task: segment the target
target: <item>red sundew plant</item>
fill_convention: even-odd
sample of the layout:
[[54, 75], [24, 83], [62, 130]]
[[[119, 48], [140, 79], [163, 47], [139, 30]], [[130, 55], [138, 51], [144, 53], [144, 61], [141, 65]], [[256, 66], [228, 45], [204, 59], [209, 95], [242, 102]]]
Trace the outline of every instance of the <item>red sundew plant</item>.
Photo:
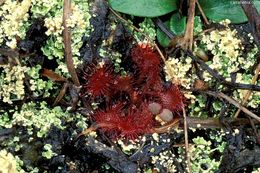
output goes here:
[[147, 105], [136, 108], [132, 108], [134, 107], [129, 108], [128, 112], [127, 112], [126, 116], [123, 117], [121, 122], [118, 125], [118, 129], [120, 132], [120, 137], [126, 137], [127, 139], [131, 139], [133, 140], [138, 137], [138, 135], [151, 132], [151, 130], [154, 124], [154, 121], [152, 113], [148, 110], [148, 106]]
[[131, 54], [132, 59], [136, 64], [138, 67], [142, 75], [145, 75], [146, 72], [151, 72], [150, 70], [152, 69], [157, 70], [158, 73], [160, 70], [161, 65], [161, 61], [158, 54], [154, 52], [154, 51], [151, 46], [147, 45], [137, 45], [132, 49]]
[[112, 89], [116, 91], [119, 91], [131, 93], [134, 92], [133, 85], [134, 85], [133, 81], [132, 76], [129, 75], [125, 76], [118, 76], [120, 75], [116, 76], [114, 80], [113, 81]]
[[136, 92], [133, 86], [134, 86], [134, 84], [133, 77], [130, 75], [126, 75], [128, 76], [116, 76], [113, 82], [112, 89], [114, 92], [115, 93], [117, 92], [122, 93], [124, 92], [129, 94], [128, 95], [132, 103], [136, 103], [138, 98], [136, 96], [137, 93]]
[[[121, 138], [134, 139], [141, 135], [156, 132], [159, 124], [155, 119], [155, 115], [152, 113], [150, 104], [155, 102], [164, 109], [168, 109], [176, 116], [177, 116], [184, 106], [184, 96], [176, 85], [172, 84], [168, 87], [165, 87], [165, 84], [161, 78], [161, 63], [160, 56], [153, 50], [151, 46], [137, 45], [132, 50], [130, 54], [133, 62], [136, 66], [137, 75], [131, 75], [130, 73], [126, 76], [121, 76], [113, 72], [111, 66], [105, 66], [94, 69], [94, 72], [89, 75], [85, 75], [83, 78], [86, 82], [83, 87], [85, 93], [90, 93], [90, 98], [94, 98], [98, 96], [102, 96], [106, 97], [104, 105], [111, 105], [113, 106], [108, 106], [104, 109], [99, 109], [91, 116], [95, 124], [84, 132], [82, 133], [84, 134], [92, 130], [97, 130], [98, 128], [113, 139]], [[114, 103], [116, 99], [116, 104]]]
[[171, 84], [170, 86], [165, 89], [164, 89], [160, 92], [157, 93], [159, 100], [158, 102], [161, 103], [162, 107], [171, 110], [173, 112], [180, 112], [184, 106], [185, 97], [183, 95], [179, 89], [176, 85]]
[[134, 107], [129, 108], [128, 110], [124, 110], [124, 106], [122, 103], [118, 103], [109, 108], [105, 110], [100, 110], [98, 111], [92, 116], [96, 123], [97, 123], [97, 127], [99, 127], [106, 133], [113, 138], [121, 137], [125, 137], [128, 139], [135, 139], [139, 135], [145, 133], [149, 133], [152, 127], [154, 122], [152, 114], [148, 109], [147, 105], [143, 105], [138, 109]]
[[118, 103], [120, 104], [117, 104], [107, 108], [106, 110], [99, 110], [94, 114], [93, 118], [97, 124], [98, 126], [102, 127], [102, 128], [105, 132], [114, 131], [112, 130], [117, 130], [118, 125], [121, 121], [123, 110], [124, 105], [122, 103]]
[[131, 56], [133, 61], [137, 66], [139, 70], [139, 80], [143, 81], [144, 79], [147, 84], [148, 85], [144, 85], [144, 89], [149, 89], [146, 87], [150, 85], [152, 86], [148, 88], [152, 88], [156, 85], [155, 89], [157, 89], [156, 87], [161, 86], [162, 81], [161, 80], [160, 74], [161, 68], [161, 60], [158, 54], [154, 51], [150, 45], [146, 45], [142, 44], [134, 47], [131, 52]]
[[97, 68], [93, 71], [91, 75], [85, 75], [84, 79], [88, 81], [84, 86], [83, 84], [83, 88], [94, 97], [100, 96], [103, 95], [108, 95], [110, 92], [111, 85], [114, 78], [114, 74], [113, 74], [110, 66], [104, 65], [104, 66]]

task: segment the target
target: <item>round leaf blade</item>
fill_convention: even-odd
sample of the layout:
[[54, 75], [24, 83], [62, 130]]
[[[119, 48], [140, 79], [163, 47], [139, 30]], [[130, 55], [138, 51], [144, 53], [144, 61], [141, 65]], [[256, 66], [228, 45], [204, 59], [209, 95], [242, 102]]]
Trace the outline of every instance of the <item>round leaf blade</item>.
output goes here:
[[186, 17], [181, 17], [179, 13], [175, 13], [177, 14], [173, 14], [170, 20], [170, 27], [171, 31], [175, 33], [177, 35], [179, 35], [184, 34], [186, 27]]
[[[247, 21], [247, 18], [240, 4], [239, 5], [239, 1], [229, 0], [206, 0], [208, 1], [203, 0], [199, 0], [199, 2], [204, 12], [208, 18], [217, 22], [225, 19], [229, 19], [232, 23], [242, 23]], [[258, 12], [260, 12], [260, 1], [256, 1], [256, 0], [254, 2], [255, 7], [257, 8]]]
[[164, 15], [177, 9], [176, 0], [135, 0], [137, 1], [129, 0], [109, 0], [109, 3], [112, 8], [117, 11], [128, 14], [136, 16], [145, 17], [155, 17]]
[[[170, 45], [170, 40], [167, 35], [158, 28], [157, 31], [157, 39], [160, 45], [164, 47], [168, 47], [169, 43]], [[167, 21], [164, 23], [167, 28], [169, 29], [170, 27], [170, 23], [171, 22]]]

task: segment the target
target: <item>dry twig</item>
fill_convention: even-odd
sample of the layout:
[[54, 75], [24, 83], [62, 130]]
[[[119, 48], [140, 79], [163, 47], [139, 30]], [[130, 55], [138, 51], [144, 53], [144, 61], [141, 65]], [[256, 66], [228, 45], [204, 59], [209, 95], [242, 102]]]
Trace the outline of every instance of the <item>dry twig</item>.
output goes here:
[[174, 128], [177, 128], [179, 124], [180, 120], [178, 117], [177, 119], [175, 119], [171, 122], [168, 124], [164, 125], [160, 127], [156, 127], [152, 129], [151, 130], [152, 133], [165, 133], [169, 131]]
[[170, 30], [166, 28], [165, 24], [158, 18], [157, 17], [154, 21], [155, 23], [162, 32], [166, 34], [166, 35], [169, 39], [173, 39], [176, 35]]
[[221, 92], [205, 91], [205, 93], [213, 96], [216, 97], [223, 99], [224, 99], [235, 106], [240, 109], [246, 114], [260, 122], [260, 117], [253, 113], [249, 110], [243, 106], [239, 103], [237, 101]]
[[[260, 69], [260, 62], [257, 66], [256, 71], [255, 69], [255, 74], [252, 80], [251, 84], [255, 85], [257, 81], [259, 75]], [[243, 100], [241, 104], [244, 106], [247, 106], [245, 105], [247, 101], [251, 95], [252, 91], [248, 90], [244, 96]], [[239, 114], [241, 111], [242, 110], [238, 109], [234, 117], [237, 118]]]
[[199, 0], [196, 0], [196, 3], [199, 10], [201, 14], [206, 25], [209, 25], [210, 24], [205, 14], [198, 1]]
[[12, 57], [18, 57], [19, 56], [19, 52], [12, 49], [10, 49], [0, 48], [0, 54], [6, 56], [14, 58]]
[[71, 39], [71, 34], [69, 29], [67, 25], [67, 19], [69, 19], [71, 12], [71, 0], [64, 0], [63, 18], [63, 24], [64, 28], [63, 33], [64, 42], [65, 52], [65, 59], [67, 66], [69, 72], [72, 78], [73, 83], [77, 86], [80, 86], [80, 83], [74, 66], [72, 56]]
[[[250, 121], [246, 118], [237, 118], [235, 119], [227, 117], [222, 118], [222, 120], [221, 120], [218, 118], [211, 118], [209, 117], [205, 118], [207, 119], [203, 118], [187, 117], [187, 122], [188, 126], [197, 129], [203, 129], [208, 128], [212, 129], [217, 128], [225, 128], [223, 124], [223, 122], [226, 124], [230, 125], [232, 127], [244, 125], [250, 125]], [[257, 120], [253, 120], [251, 121], [255, 124], [259, 124], [260, 122], [256, 121]], [[181, 127], [184, 123], [183, 120], [180, 120], [180, 125]]]
[[241, 7], [242, 7], [248, 19], [250, 26], [251, 26], [252, 34], [257, 45], [260, 50], [260, 16], [252, 0], [240, 0]]
[[186, 159], [187, 163], [187, 172], [190, 173], [191, 173], [191, 168], [190, 155], [189, 150], [188, 135], [188, 126], [186, 116], [186, 112], [184, 106], [183, 108], [183, 116], [184, 126], [184, 130], [185, 146]]
[[66, 82], [66, 83], [63, 84], [63, 86], [55, 100], [53, 104], [53, 106], [55, 106], [59, 103], [66, 93], [67, 89], [68, 89], [70, 84]]
[[195, 8], [196, 4], [196, 0], [190, 0], [189, 3], [189, 8], [188, 19], [186, 28], [185, 32], [184, 41], [182, 47], [187, 50], [187, 49], [192, 50], [193, 40], [193, 34], [194, 24]]
[[227, 81], [227, 80], [216, 71], [210, 68], [205, 62], [198, 58], [190, 51], [186, 51], [184, 50], [187, 56], [191, 57], [194, 61], [198, 63], [202, 69], [208, 71], [208, 73], [212, 76], [222, 84], [228, 86], [232, 87], [234, 89], [250, 90], [255, 91], [260, 91], [260, 86], [256, 85], [244, 84], [232, 82]]
[[0, 5], [4, 4], [6, 0], [0, 0]]
[[41, 74], [41, 75], [46, 77], [50, 79], [55, 82], [68, 82], [68, 80], [60, 75], [51, 70], [44, 68]]

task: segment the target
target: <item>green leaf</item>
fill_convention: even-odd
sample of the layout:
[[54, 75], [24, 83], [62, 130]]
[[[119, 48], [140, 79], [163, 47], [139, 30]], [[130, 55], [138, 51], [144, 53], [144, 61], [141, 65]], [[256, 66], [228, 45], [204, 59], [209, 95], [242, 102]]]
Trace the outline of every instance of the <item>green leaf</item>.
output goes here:
[[[167, 35], [158, 28], [157, 31], [157, 39], [160, 45], [164, 47], [168, 47], [169, 43], [170, 45], [170, 40]], [[164, 23], [167, 29], [168, 28], [169, 30], [170, 26], [170, 21], [168, 21]]]
[[[167, 29], [171, 30], [175, 35], [180, 35], [184, 34], [186, 27], [186, 17], [181, 17], [179, 13], [175, 13], [177, 14], [173, 14], [170, 20], [164, 23]], [[170, 40], [166, 34], [164, 33], [158, 28], [157, 31], [157, 38], [160, 45], [164, 47], [168, 47], [169, 43], [170, 45]]]
[[[203, 0], [199, 0], [199, 2], [204, 12], [208, 18], [217, 22], [222, 20], [227, 19], [231, 20], [232, 23], [242, 23], [247, 21], [247, 18], [240, 4], [239, 5], [239, 1], [231, 0], [206, 0], [208, 1]], [[258, 11], [259, 13], [260, 11], [260, 1], [257, 1], [255, 0], [254, 3]]]
[[170, 20], [170, 28], [173, 33], [174, 31], [174, 34], [179, 35], [184, 34], [186, 27], [186, 17], [181, 17], [179, 13], [175, 13], [177, 14], [173, 14]]
[[176, 0], [109, 0], [109, 3], [112, 8], [117, 11], [128, 14], [136, 16], [145, 17], [155, 17], [164, 15], [177, 9]]

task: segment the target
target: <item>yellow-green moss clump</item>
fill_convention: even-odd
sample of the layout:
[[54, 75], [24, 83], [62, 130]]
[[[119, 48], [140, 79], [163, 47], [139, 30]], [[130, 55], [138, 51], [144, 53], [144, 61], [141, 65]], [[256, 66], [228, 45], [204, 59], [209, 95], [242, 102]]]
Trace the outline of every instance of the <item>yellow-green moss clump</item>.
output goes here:
[[52, 81], [45, 81], [41, 79], [40, 78], [39, 70], [42, 69], [40, 65], [30, 68], [19, 64], [15, 65], [8, 64], [4, 65], [0, 65], [0, 69], [4, 70], [0, 73], [0, 82], [1, 86], [0, 91], [0, 100], [6, 103], [11, 104], [16, 100], [21, 100], [24, 98], [25, 92], [25, 77], [27, 74], [30, 78], [29, 82], [30, 86], [30, 89], [35, 97], [40, 96], [40, 95], [45, 96], [45, 97], [50, 95], [49, 90], [53, 89], [54, 88], [53, 83]]
[[62, 124], [62, 118], [65, 119], [67, 114], [59, 107], [58, 106], [51, 109], [48, 108], [46, 102], [41, 102], [38, 104], [34, 102], [30, 102], [28, 103], [24, 103], [20, 111], [13, 111], [13, 113], [12, 114], [4, 113], [0, 116], [0, 129], [3, 128], [10, 128], [16, 125], [26, 127], [26, 129], [29, 135], [34, 135], [32, 134], [36, 133], [37, 137], [43, 137], [49, 132], [50, 128], [52, 125], [60, 129], [64, 128]]
[[0, 166], [1, 164], [0, 171], [2, 173], [18, 173], [18, 171], [16, 169], [16, 163], [17, 165], [16, 161], [14, 157], [11, 153], [9, 153], [5, 150], [1, 150], [0, 153]]
[[219, 160], [213, 159], [211, 158], [212, 153], [216, 151], [223, 153], [226, 143], [224, 142], [220, 143], [220, 144], [217, 148], [213, 148], [212, 145], [213, 144], [209, 141], [207, 141], [202, 137], [197, 137], [192, 140], [194, 144], [189, 148], [191, 155], [191, 162], [192, 172], [204, 172], [213, 173], [218, 170], [220, 164], [221, 158]]
[[160, 155], [156, 156], [152, 156], [152, 160], [151, 163], [155, 165], [155, 170], [158, 170], [156, 171], [160, 172], [163, 170], [161, 170], [157, 167], [161, 166], [167, 169], [167, 172], [171, 173], [175, 173], [177, 172], [176, 167], [174, 164], [174, 160], [173, 159], [175, 156], [172, 152], [167, 150], [168, 151], [164, 151], [158, 154]]
[[[150, 43], [154, 41], [155, 41], [156, 37], [156, 33], [155, 26], [152, 20], [153, 19], [147, 18], [145, 18], [144, 21], [139, 24], [140, 28], [139, 26], [141, 32], [134, 31], [134, 33], [133, 31], [134, 37], [137, 42], [146, 43]], [[147, 35], [149, 38], [149, 39], [148, 41], [146, 37]], [[141, 33], [144, 33], [146, 36], [145, 36]]]
[[[62, 23], [63, 5], [63, 1], [58, 1], [52, 6], [48, 6], [47, 10], [39, 5], [37, 1], [33, 2], [35, 7], [33, 11], [39, 15], [36, 16], [42, 16], [42, 15], [46, 16], [45, 21], [44, 19], [45, 24], [44, 24], [47, 28], [46, 34], [49, 38], [46, 43], [46, 44], [42, 49], [43, 53], [50, 59], [56, 58], [58, 65], [55, 71], [60, 74], [67, 76], [69, 75], [65, 62], [64, 57], [64, 51], [63, 53], [64, 46], [62, 34], [63, 29]], [[79, 59], [79, 50], [82, 45], [82, 40], [81, 42], [83, 36], [87, 36], [90, 29], [90, 25], [89, 20], [90, 18], [88, 1], [84, 0], [83, 1], [75, 0], [72, 3], [72, 10], [70, 18], [66, 21], [67, 25], [70, 29], [71, 33], [72, 47], [72, 51], [74, 63], [76, 67], [82, 63]], [[44, 5], [47, 6], [47, 4]]]
[[[46, 43], [42, 48], [43, 53], [50, 59], [56, 58], [58, 66], [55, 70], [56, 72], [65, 76], [69, 76], [66, 64], [65, 63], [63, 50], [64, 46], [62, 35], [63, 28], [62, 24], [63, 4], [63, 0], [58, 0], [54, 1], [48, 0], [24, 0], [20, 1], [10, 0], [5, 0], [0, 7], [0, 14], [1, 18], [0, 23], [1, 26], [0, 31], [0, 44], [14, 49], [17, 47], [17, 37], [24, 39], [30, 24], [32, 24], [35, 19], [39, 18], [43, 18], [47, 28], [46, 35], [49, 37]], [[0, 98], [1, 101], [11, 104], [15, 100], [23, 99], [25, 94], [25, 77], [27, 74], [29, 78], [28, 80], [30, 89], [34, 97], [42, 96], [45, 97], [50, 95], [49, 91], [56, 88], [51, 81], [40, 79], [39, 69], [43, 68], [39, 65], [32, 67], [26, 67], [27, 61], [25, 57], [22, 62], [18, 62], [16, 66], [2, 65], [0, 67], [3, 71], [0, 76], [1, 81]], [[73, 0], [72, 5], [72, 13], [70, 17], [67, 21], [67, 24], [70, 28], [72, 35], [72, 50], [74, 63], [77, 67], [81, 62], [79, 59], [79, 50], [82, 45], [82, 37], [87, 35], [90, 27], [89, 19], [91, 17], [88, 9], [89, 5], [87, 0]], [[29, 21], [29, 13], [32, 16], [30, 16], [32, 20]]]
[[30, 78], [29, 82], [30, 84], [30, 89], [32, 92], [34, 97], [36, 97], [41, 96], [46, 97], [50, 96], [50, 90], [52, 90], [57, 89], [57, 88], [51, 80], [44, 80], [40, 78], [40, 71], [42, 67], [40, 65], [36, 65], [36, 66], [29, 68], [28, 67], [27, 73]]
[[[252, 70], [257, 58], [256, 55], [258, 51], [256, 46], [247, 52], [244, 49], [244, 44], [237, 34], [237, 30], [231, 29], [228, 25], [230, 21], [226, 20], [220, 23], [223, 24], [225, 28], [214, 30], [208, 33], [203, 33], [197, 37], [199, 41], [195, 43], [194, 55], [199, 53], [197, 52], [210, 52], [213, 57], [203, 59], [210, 68], [216, 71], [228, 81], [231, 81], [231, 76], [235, 77], [235, 82], [249, 84], [251, 84], [254, 74]], [[192, 65], [192, 61], [190, 57], [185, 57], [181, 56], [180, 58], [170, 57], [165, 63], [164, 69], [166, 76], [166, 80], [170, 81], [181, 86], [186, 89], [190, 89], [194, 85], [194, 81], [198, 78], [195, 73], [195, 69]], [[186, 98], [190, 99], [191, 103], [189, 106], [190, 110], [189, 112], [190, 116], [203, 117], [205, 118], [209, 116], [208, 112], [205, 111], [206, 101], [207, 97], [203, 96], [196, 96], [196, 97], [189, 92], [184, 91]], [[205, 70], [202, 73], [202, 77], [204, 81], [209, 87], [216, 88], [221, 91], [226, 87], [220, 84]], [[248, 101], [248, 106], [255, 108], [260, 104], [260, 92], [253, 92]], [[222, 107], [221, 102], [216, 100], [212, 103], [213, 111], [210, 115], [214, 117], [218, 116], [221, 108]], [[245, 90], [234, 90], [232, 97], [241, 102], [245, 96]], [[250, 44], [253, 44], [253, 40], [250, 35], [248, 36], [252, 39]], [[259, 85], [260, 81], [256, 83]]]
[[[228, 21], [226, 21], [226, 28], [222, 30], [217, 29], [213, 31], [212, 30], [209, 34], [205, 34], [201, 35], [201, 41], [200, 46], [203, 50], [208, 51], [210, 51], [213, 55], [213, 56], [212, 60], [208, 61], [207, 62], [208, 66], [217, 71], [229, 81], [231, 81], [231, 73], [234, 73], [238, 71], [240, 67], [238, 66], [245, 64], [246, 62], [241, 60], [241, 57], [243, 52], [243, 48], [241, 40], [237, 37], [237, 31], [233, 30], [228, 27]], [[207, 81], [211, 81], [212, 79], [211, 75], [207, 72], [204, 72], [203, 76], [206, 82]]]
[[28, 68], [20, 65], [12, 66], [9, 64], [5, 65], [0, 65], [0, 68], [3, 68], [3, 70], [1, 74], [0, 75], [0, 86], [1, 84], [0, 91], [0, 100], [2, 100], [4, 102], [11, 104], [13, 103], [13, 100], [22, 99], [23, 99], [25, 93], [24, 90], [24, 84], [25, 72], [26, 72]]
[[[24, 39], [27, 31], [29, 27], [33, 22], [33, 20], [39, 18], [43, 18], [47, 29], [46, 34], [49, 38], [46, 44], [42, 49], [43, 53], [50, 59], [56, 58], [58, 65], [56, 70], [59, 74], [68, 75], [68, 71], [64, 62], [64, 56], [63, 49], [64, 47], [62, 35], [63, 28], [62, 24], [63, 10], [63, 0], [24, 0], [20, 1], [12, 0], [5, 0], [1, 6], [0, 11], [1, 20], [0, 21], [1, 28], [0, 29], [0, 44], [5, 45], [13, 49], [17, 48], [17, 37]], [[89, 5], [87, 0], [72, 0], [72, 12], [70, 18], [66, 21], [71, 30], [72, 40], [72, 50], [74, 63], [77, 67], [81, 62], [79, 59], [79, 50], [82, 45], [82, 37], [87, 35], [90, 29], [90, 25], [89, 20], [91, 16], [89, 12]], [[32, 20], [28, 21], [30, 13]]]
[[[217, 30], [212, 31], [208, 34], [201, 35], [201, 42], [199, 46], [201, 48], [205, 51], [210, 51], [214, 57], [212, 59], [206, 62], [209, 66], [211, 68], [226, 78], [226, 80], [231, 81], [231, 75], [235, 73], [235, 81], [239, 83], [251, 84], [253, 76], [252, 71], [251, 71], [257, 59], [256, 55], [258, 50], [256, 46], [245, 55], [244, 54], [244, 48], [242, 44], [242, 41], [238, 38], [236, 29], [233, 30], [228, 27], [229, 21], [225, 21], [223, 24], [227, 27], [223, 30]], [[260, 100], [260, 92], [254, 92], [249, 99], [248, 106], [255, 108], [259, 106]], [[241, 102], [245, 96], [245, 91], [241, 90], [237, 90], [233, 92], [234, 98]], [[212, 77], [208, 72], [204, 71], [203, 76], [205, 81], [210, 84], [215, 85], [212, 79]], [[223, 86], [222, 86], [217, 87], [222, 90]], [[253, 38], [249, 34], [249, 37]], [[259, 86], [260, 82], [257, 82]]]
[[17, 45], [16, 38], [18, 35], [21, 39], [25, 37], [26, 31], [29, 25], [29, 20], [28, 22], [29, 16], [28, 11], [29, 11], [31, 4], [31, 0], [16, 1], [14, 0], [5, 0], [3, 4], [0, 8], [0, 14], [1, 18], [0, 23], [1, 28], [0, 29], [0, 44], [2, 44], [6, 42], [5, 44], [9, 47], [13, 49], [15, 49]]
[[60, 107], [55, 107], [51, 109], [48, 108], [46, 102], [42, 102], [40, 103], [40, 107], [38, 109], [36, 103], [31, 102], [23, 105], [21, 110], [19, 111], [14, 112], [12, 120], [12, 125], [16, 125], [15, 124], [26, 127], [27, 131], [31, 136], [37, 128], [37, 135], [38, 137], [42, 137], [47, 134], [50, 129], [51, 126], [53, 125], [58, 128], [63, 129], [61, 118], [65, 116], [64, 113]]
[[[173, 82], [173, 83], [181, 86], [185, 88], [186, 89], [190, 89], [196, 78], [196, 76], [189, 70], [192, 70], [192, 62], [191, 58], [182, 56], [180, 59], [175, 58], [171, 57], [165, 62], [164, 70], [166, 75], [166, 80], [169, 81]], [[184, 91], [184, 94], [187, 99], [191, 99], [192, 102], [194, 102], [195, 96], [190, 92]]]
[[[24, 169], [21, 168], [24, 166], [24, 162], [17, 156], [15, 156], [6, 150], [5, 149], [1, 149], [3, 150], [0, 150], [0, 172], [3, 173], [35, 173], [39, 172], [39, 169], [28, 166], [29, 170], [28, 168], [29, 171], [25, 171]], [[26, 165], [25, 167], [27, 167]]]
[[[27, 131], [29, 135], [34, 135], [32, 134], [36, 133], [37, 137], [45, 137], [45, 136], [49, 131], [52, 125], [60, 129], [64, 129], [64, 123], [67, 122], [75, 121], [77, 127], [81, 129], [82, 130], [86, 128], [87, 128], [86, 119], [82, 115], [78, 114], [73, 115], [72, 117], [68, 116], [68, 112], [62, 110], [61, 107], [57, 106], [51, 109], [47, 107], [47, 103], [43, 101], [38, 103], [32, 102], [27, 103], [23, 104], [21, 110], [13, 111], [12, 115], [9, 115], [7, 112], [0, 114], [0, 129], [3, 128], [11, 128], [11, 127], [16, 125], [26, 127]], [[12, 117], [11, 119], [9, 118]]]
[[21, 162], [21, 160], [17, 157], [15, 157], [10, 153], [6, 150], [2, 149], [4, 150], [0, 150], [0, 172], [3, 173], [25, 173], [25, 171], [20, 168], [20, 166], [19, 162]]
[[[25, 159], [25, 155], [37, 154], [37, 157], [43, 157], [46, 159], [50, 159], [60, 153], [60, 149], [55, 148], [48, 142], [50, 142], [49, 138], [51, 134], [51, 128], [62, 131], [66, 128], [68, 124], [75, 125], [72, 133], [72, 137], [76, 137], [79, 131], [81, 131], [87, 128], [87, 119], [82, 115], [77, 113], [75, 114], [71, 114], [66, 111], [62, 110], [59, 106], [52, 108], [47, 107], [47, 103], [43, 101], [41, 102], [34, 102], [24, 103], [22, 107], [18, 110], [9, 110], [9, 112], [3, 111], [5, 110], [0, 110], [0, 130], [3, 129], [16, 127], [15, 135], [10, 135], [9, 138], [2, 142], [1, 145], [4, 149], [8, 149], [12, 148], [12, 150], [16, 155], [17, 151], [22, 158], [15, 157], [17, 163], [15, 168], [15, 161], [11, 161], [10, 154], [3, 154], [10, 158], [9, 160], [0, 154], [0, 171], [4, 171], [1, 168], [5, 169], [5, 164], [13, 164], [12, 168], [23, 172], [22, 168], [28, 172], [32, 173], [39, 172], [39, 170], [33, 163], [29, 164], [23, 164], [28, 162], [20, 159]], [[31, 153], [23, 153], [28, 151], [26, 147], [29, 145], [38, 143], [39, 140], [43, 145], [42, 150], [38, 151], [30, 150]], [[23, 137], [19, 136], [23, 133]], [[26, 139], [22, 138], [26, 135]]]

